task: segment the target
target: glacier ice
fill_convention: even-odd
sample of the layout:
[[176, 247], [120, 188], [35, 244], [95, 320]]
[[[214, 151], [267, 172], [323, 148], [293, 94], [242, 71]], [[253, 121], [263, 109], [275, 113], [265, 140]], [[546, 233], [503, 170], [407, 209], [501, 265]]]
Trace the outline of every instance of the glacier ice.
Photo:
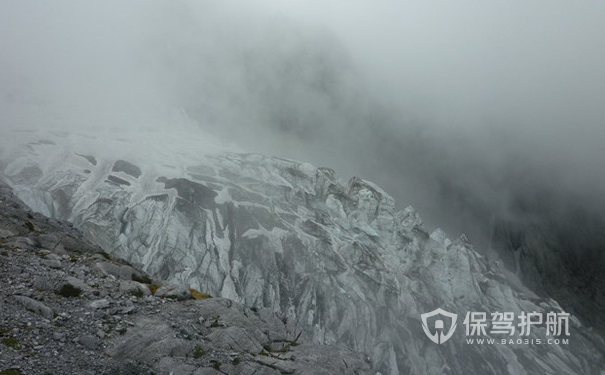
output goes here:
[[[467, 345], [461, 328], [448, 342], [437, 346], [423, 333], [420, 316], [439, 307], [463, 317], [469, 311], [549, 312], [562, 310], [556, 301], [535, 295], [499, 267], [478, 254], [464, 237], [450, 241], [442, 230], [427, 233], [417, 212], [410, 206], [398, 212], [393, 198], [374, 183], [356, 177], [343, 184], [332, 170], [281, 158], [231, 152], [188, 134], [170, 133], [170, 140], [160, 133], [121, 134], [117, 137], [104, 132], [73, 134], [43, 132], [15, 132], [1, 142], [0, 173], [28, 205], [44, 214], [71, 221], [92, 240], [118, 256], [143, 266], [144, 271], [177, 284], [184, 284], [216, 296], [225, 297], [247, 305], [281, 311], [313, 341], [341, 345], [369, 354], [375, 369], [383, 374], [597, 374], [604, 368], [603, 355], [605, 347], [602, 339], [573, 319], [569, 345]], [[537, 326], [528, 339], [546, 338], [546, 327]]]

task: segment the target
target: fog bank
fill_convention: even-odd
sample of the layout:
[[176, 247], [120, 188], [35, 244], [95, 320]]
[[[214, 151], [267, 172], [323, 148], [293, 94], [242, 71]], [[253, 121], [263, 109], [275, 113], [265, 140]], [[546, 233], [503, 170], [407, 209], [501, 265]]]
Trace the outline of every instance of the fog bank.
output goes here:
[[[7, 1], [0, 3], [0, 126], [48, 126], [167, 129], [182, 119], [251, 151], [294, 158], [335, 168], [343, 178], [355, 175], [375, 181], [398, 199], [401, 207], [410, 204], [418, 208], [430, 227], [443, 226], [453, 237], [463, 231], [482, 242], [488, 234], [487, 222], [495, 215], [523, 222], [545, 214], [566, 217], [570, 205], [602, 213], [605, 182], [603, 175], [605, 131], [605, 55], [599, 47], [605, 31], [600, 15], [605, 14], [605, 4], [595, 1], [572, 4], [564, 1], [510, 2], [503, 4], [455, 2], [336, 1], [332, 2], [264, 1], [254, 3], [191, 1], [175, 3], [151, 1], [81, 3], [73, 0], [59, 3]], [[528, 209], [519, 202], [542, 200], [545, 207]]]

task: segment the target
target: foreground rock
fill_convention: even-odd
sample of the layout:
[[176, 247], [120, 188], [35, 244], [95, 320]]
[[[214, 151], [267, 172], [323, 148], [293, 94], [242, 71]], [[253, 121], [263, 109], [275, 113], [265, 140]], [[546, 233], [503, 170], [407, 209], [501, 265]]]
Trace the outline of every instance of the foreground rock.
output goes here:
[[[83, 240], [78, 232], [63, 223], [27, 211], [5, 186], [0, 186], [0, 335], [0, 374], [279, 374], [288, 373], [357, 374], [372, 373], [365, 356], [353, 351], [329, 346], [308, 345], [299, 340], [300, 327], [274, 315], [271, 311], [251, 309], [226, 299], [192, 299], [204, 295], [197, 291], [178, 286], [168, 287], [121, 260], [109, 257], [99, 249]], [[53, 237], [52, 246], [42, 246], [40, 239]], [[62, 238], [70, 238], [64, 244]]]

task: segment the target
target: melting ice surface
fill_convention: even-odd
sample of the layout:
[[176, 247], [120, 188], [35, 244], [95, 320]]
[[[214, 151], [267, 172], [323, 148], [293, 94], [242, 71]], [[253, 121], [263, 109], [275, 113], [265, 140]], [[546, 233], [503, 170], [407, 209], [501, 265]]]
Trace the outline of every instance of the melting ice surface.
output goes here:
[[[604, 341], [572, 317], [569, 345], [524, 344], [504, 345], [467, 344], [462, 323], [466, 312], [561, 312], [560, 304], [549, 298], [541, 298], [479, 255], [464, 237], [451, 240], [443, 231], [425, 232], [418, 214], [410, 207], [398, 212], [394, 199], [374, 183], [357, 178], [342, 183], [330, 168], [317, 168], [307, 163], [255, 154], [243, 154], [236, 147], [224, 145], [181, 120], [185, 125], [162, 130], [156, 125], [136, 130], [99, 128], [64, 132], [59, 129], [27, 131], [22, 125], [18, 129], [4, 130], [0, 142], [0, 173], [28, 205], [45, 214], [70, 221], [105, 249], [134, 263], [141, 264], [146, 271], [171, 282], [189, 285], [212, 295], [226, 297], [251, 306], [265, 306], [284, 313], [290, 323], [298, 325], [310, 341], [342, 345], [367, 353], [376, 370], [384, 374], [599, 374], [604, 367]], [[435, 345], [423, 332], [420, 315], [438, 308], [457, 314], [460, 326], [449, 341]], [[546, 341], [546, 327], [537, 325], [526, 339]]]

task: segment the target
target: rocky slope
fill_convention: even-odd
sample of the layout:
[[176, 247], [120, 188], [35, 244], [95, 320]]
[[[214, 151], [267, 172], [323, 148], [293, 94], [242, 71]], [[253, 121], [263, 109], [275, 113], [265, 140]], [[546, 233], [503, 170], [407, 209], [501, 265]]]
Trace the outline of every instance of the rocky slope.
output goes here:
[[[225, 153], [188, 133], [169, 141], [164, 134], [143, 133], [111, 135], [99, 133], [14, 132], [3, 146], [0, 171], [18, 195], [34, 210], [73, 223], [85, 236], [114, 255], [139, 265], [152, 276], [185, 285], [256, 308], [267, 308], [303, 330], [301, 338], [317, 344], [331, 344], [369, 354], [374, 369], [384, 374], [544, 374], [599, 374], [603, 366], [604, 341], [572, 316], [569, 345], [487, 345], [467, 344], [461, 321], [468, 311], [488, 312], [561, 312], [558, 302], [537, 296], [496, 264], [488, 264], [463, 237], [450, 241], [442, 231], [426, 232], [417, 213], [410, 207], [398, 212], [393, 199], [375, 184], [355, 177], [343, 184], [332, 170], [284, 159], [245, 154]], [[459, 315], [459, 329], [449, 342], [435, 345], [423, 332], [420, 315], [439, 307]], [[535, 326], [527, 339], [547, 339], [545, 325]]]
[[0, 374], [233, 374], [281, 374], [290, 373], [357, 374], [372, 373], [365, 356], [343, 348], [312, 345], [300, 341], [300, 328], [267, 309], [252, 309], [226, 299], [214, 298], [181, 286], [160, 286], [161, 281], [155, 280], [119, 259], [109, 256], [100, 249], [83, 239], [78, 231], [65, 224], [28, 211], [5, 185], [0, 186]]

